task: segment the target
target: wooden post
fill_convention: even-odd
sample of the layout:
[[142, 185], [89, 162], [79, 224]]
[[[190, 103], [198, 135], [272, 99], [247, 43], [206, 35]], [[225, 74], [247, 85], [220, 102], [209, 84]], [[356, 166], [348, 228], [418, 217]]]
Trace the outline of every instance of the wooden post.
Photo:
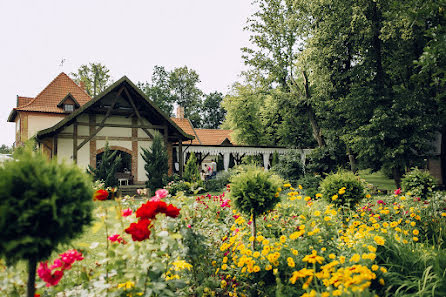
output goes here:
[[57, 147], [58, 139], [57, 135], [54, 135], [53, 138], [53, 143], [52, 158], [57, 156]]
[[179, 174], [182, 178], [183, 174], [183, 156], [182, 141], [180, 138], [178, 143], [179, 157], [179, 161], [178, 159], [179, 165]]
[[77, 163], [77, 155], [78, 149], [77, 145], [78, 129], [78, 124], [76, 118], [73, 123], [73, 161], [76, 165]]

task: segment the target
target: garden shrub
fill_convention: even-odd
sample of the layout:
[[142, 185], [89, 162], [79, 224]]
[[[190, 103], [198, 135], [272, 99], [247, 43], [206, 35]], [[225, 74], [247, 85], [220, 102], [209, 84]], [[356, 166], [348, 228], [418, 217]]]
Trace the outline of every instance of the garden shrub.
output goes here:
[[281, 185], [281, 181], [279, 177], [258, 167], [250, 166], [241, 169], [240, 173], [232, 177], [230, 185], [231, 190], [230, 195], [231, 199], [234, 203], [235, 207], [243, 213], [252, 216], [252, 235], [255, 239], [256, 233], [256, 226], [255, 219], [260, 215], [274, 208], [275, 205], [280, 201], [278, 189]]
[[118, 167], [120, 166], [121, 160], [121, 156], [117, 155], [118, 151], [111, 151], [109, 145], [107, 140], [101, 161], [98, 164], [96, 168], [92, 168], [89, 164], [88, 167], [88, 171], [93, 174], [95, 181], [102, 181], [105, 188], [109, 187], [113, 187], [118, 185], [118, 181], [115, 175]]
[[299, 178], [303, 176], [304, 172], [303, 171], [303, 165], [301, 161], [301, 153], [296, 150], [292, 150], [287, 153], [279, 157], [279, 162], [270, 169], [276, 173], [284, 179], [290, 181], [290, 183], [295, 184]]
[[336, 172], [340, 166], [342, 169], [348, 162], [347, 156], [345, 155], [345, 151], [337, 147], [326, 146], [324, 147], [318, 147], [312, 150], [310, 154], [307, 159], [306, 172], [309, 172], [323, 176], [332, 172]]
[[230, 178], [233, 174], [234, 170], [230, 169], [228, 171], [224, 171], [218, 172], [215, 178], [209, 179], [204, 182], [204, 186], [207, 192], [208, 191], [213, 191], [215, 192], [220, 191], [225, 188], [228, 183], [229, 185], [230, 179]]
[[414, 168], [402, 178], [402, 187], [403, 191], [408, 192], [415, 196], [420, 197], [424, 199], [427, 199], [431, 197], [436, 184], [435, 178], [427, 171], [421, 170], [417, 168]]
[[49, 160], [39, 152], [34, 152], [30, 146], [16, 152], [14, 161], [6, 161], [0, 169], [0, 255], [9, 264], [13, 264], [20, 260], [28, 261], [29, 280], [28, 285], [28, 296], [34, 296], [34, 282], [37, 262], [48, 258], [54, 249], [61, 243], [67, 243], [82, 232], [84, 226], [91, 222], [93, 205], [92, 198], [93, 193], [92, 184], [87, 174], [81, 171], [76, 165], [58, 164], [56, 160]]
[[155, 132], [153, 136], [153, 141], [151, 146], [149, 150], [141, 147], [143, 152], [141, 155], [145, 162], [144, 168], [145, 168], [147, 179], [146, 186], [154, 192], [155, 190], [163, 187], [165, 178], [168, 174], [168, 154], [166, 149], [163, 144], [163, 136], [159, 132]]
[[336, 173], [328, 175], [320, 184], [321, 190], [323, 196], [327, 201], [332, 203], [338, 206], [345, 206], [351, 208], [365, 197], [365, 193], [363, 184], [358, 176], [357, 176], [351, 172], [345, 171], [340, 171]]
[[191, 183], [200, 183], [201, 181], [200, 172], [199, 167], [197, 163], [197, 160], [193, 151], [190, 155], [188, 160], [185, 166], [183, 176], [184, 180]]
[[316, 194], [319, 193], [319, 186], [322, 180], [321, 176], [317, 175], [306, 174], [304, 177], [300, 178], [297, 182], [298, 185], [302, 185], [304, 191], [306, 196], [315, 197]]

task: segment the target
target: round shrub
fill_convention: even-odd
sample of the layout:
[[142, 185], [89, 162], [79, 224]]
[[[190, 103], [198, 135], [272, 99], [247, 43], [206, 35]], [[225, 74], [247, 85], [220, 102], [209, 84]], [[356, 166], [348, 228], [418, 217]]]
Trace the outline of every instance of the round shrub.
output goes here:
[[427, 171], [422, 170], [415, 168], [408, 173], [404, 176], [401, 183], [403, 191], [408, 192], [415, 196], [426, 199], [431, 197], [436, 184], [435, 178]]
[[[14, 160], [5, 162], [0, 168], [0, 257], [5, 258], [8, 264], [13, 264], [22, 259], [28, 261], [30, 280], [33, 284], [37, 262], [49, 257], [53, 250], [61, 243], [67, 243], [83, 231], [83, 226], [91, 222], [93, 205], [92, 199], [93, 191], [90, 177], [75, 165], [59, 164], [54, 160], [49, 160], [41, 154], [33, 151], [31, 146], [18, 151]], [[29, 284], [28, 290], [33, 290], [34, 286]]]
[[231, 199], [234, 203], [235, 207], [245, 214], [256, 217], [273, 208], [280, 200], [278, 193], [278, 189], [281, 185], [280, 178], [260, 168], [259, 167], [248, 167], [244, 167], [240, 173], [231, 177], [231, 181], [230, 186], [231, 190], [230, 195]]
[[351, 172], [343, 171], [336, 172], [338, 173], [328, 175], [320, 184], [322, 194], [324, 198], [328, 201], [333, 203], [338, 206], [346, 206], [351, 208], [361, 200], [365, 197], [364, 187], [359, 177]]

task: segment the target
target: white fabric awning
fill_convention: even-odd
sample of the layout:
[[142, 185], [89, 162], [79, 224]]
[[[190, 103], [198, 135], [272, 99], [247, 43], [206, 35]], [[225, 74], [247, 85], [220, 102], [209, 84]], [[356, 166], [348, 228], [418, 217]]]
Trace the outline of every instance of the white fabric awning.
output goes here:
[[186, 153], [190, 152], [207, 154], [208, 153], [211, 155], [226, 154], [230, 153], [234, 154], [247, 155], [270, 154], [276, 152], [279, 154], [284, 154], [289, 151], [293, 150], [297, 150], [306, 155], [310, 153], [312, 149], [295, 149], [275, 147], [265, 147], [243, 146], [209, 146], [189, 145], [191, 146], [183, 145], [183, 152]]

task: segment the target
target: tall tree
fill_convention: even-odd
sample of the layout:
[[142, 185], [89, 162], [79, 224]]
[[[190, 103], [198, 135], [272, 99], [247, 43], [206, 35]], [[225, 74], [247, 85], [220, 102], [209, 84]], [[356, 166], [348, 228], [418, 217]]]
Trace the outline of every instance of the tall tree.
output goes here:
[[106, 89], [112, 82], [109, 72], [110, 70], [104, 65], [100, 63], [88, 63], [90, 64], [81, 65], [76, 72], [71, 73], [73, 80], [77, 83], [83, 82], [85, 86], [86, 91], [91, 97], [95, 96]]
[[155, 66], [153, 72], [151, 79], [151, 82], [139, 83], [138, 85], [145, 94], [163, 111], [169, 115], [172, 115], [173, 110], [173, 106], [175, 99], [172, 95], [169, 83], [169, 79], [170, 73], [162, 66]]
[[165, 179], [168, 173], [168, 154], [166, 149], [163, 145], [163, 136], [158, 132], [154, 134], [152, 145], [149, 149], [142, 148], [143, 153], [141, 155], [146, 164], [144, 166], [148, 180], [147, 179], [146, 186], [154, 192], [155, 190], [163, 187]]
[[222, 123], [225, 118], [226, 111], [223, 109], [221, 104], [223, 99], [223, 94], [219, 92], [214, 92], [206, 95], [205, 94], [205, 98], [203, 102], [201, 110], [202, 110], [202, 128], [214, 129], [218, 129]]
[[11, 154], [13, 152], [13, 148], [8, 146], [4, 144], [3, 143], [0, 147], [0, 153], [5, 154]]
[[189, 119], [195, 127], [201, 127], [201, 123], [200, 108], [201, 110], [203, 92], [197, 86], [200, 81], [199, 76], [196, 71], [185, 66], [183, 67], [175, 68], [169, 75], [169, 86], [171, 90], [171, 93], [176, 103], [184, 108], [184, 116]]

